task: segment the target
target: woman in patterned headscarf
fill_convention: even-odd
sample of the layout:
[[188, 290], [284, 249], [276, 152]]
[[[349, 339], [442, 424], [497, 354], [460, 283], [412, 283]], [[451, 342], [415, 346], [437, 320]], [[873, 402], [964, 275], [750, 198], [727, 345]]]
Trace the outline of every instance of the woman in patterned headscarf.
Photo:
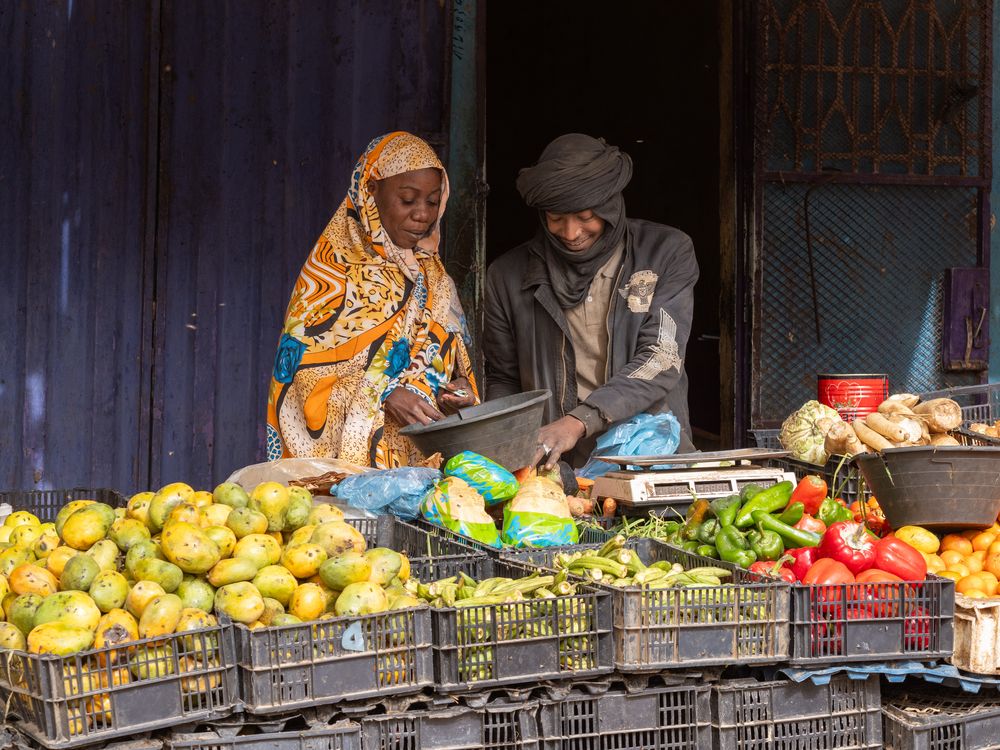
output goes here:
[[453, 283], [438, 256], [440, 224], [449, 192], [446, 172], [432, 148], [424, 140], [402, 131], [375, 138], [356, 164], [348, 194], [315, 245], [301, 271], [290, 300], [274, 366], [268, 404], [267, 451], [269, 460], [284, 457], [335, 457], [360, 465], [388, 468], [413, 463], [420, 455], [399, 429], [414, 422], [428, 424], [457, 409], [477, 402], [464, 317]]

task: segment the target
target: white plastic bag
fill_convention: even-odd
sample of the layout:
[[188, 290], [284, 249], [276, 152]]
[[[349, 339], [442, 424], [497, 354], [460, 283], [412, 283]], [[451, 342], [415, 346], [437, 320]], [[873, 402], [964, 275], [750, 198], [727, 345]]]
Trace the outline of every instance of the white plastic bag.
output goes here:
[[316, 477], [335, 471], [350, 475], [358, 474], [370, 471], [370, 468], [357, 465], [337, 459], [315, 458], [286, 458], [251, 465], [233, 472], [227, 481], [237, 483], [249, 492], [259, 484], [268, 481], [273, 481], [286, 485], [292, 480]]

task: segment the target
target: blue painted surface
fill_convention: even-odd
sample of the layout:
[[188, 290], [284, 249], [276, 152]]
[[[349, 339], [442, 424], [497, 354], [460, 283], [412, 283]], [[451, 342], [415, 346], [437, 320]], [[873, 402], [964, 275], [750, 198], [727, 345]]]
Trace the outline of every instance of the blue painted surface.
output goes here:
[[447, 4], [420, 0], [263, 0], [254, 3], [99, 0], [12, 1], [1, 3], [0, 123], [7, 147], [0, 149], [0, 253], [5, 281], [0, 299], [0, 425], [0, 489], [108, 485], [129, 492], [179, 479], [207, 488], [235, 469], [263, 458], [267, 379], [292, 285], [305, 257], [344, 196], [354, 160], [373, 136], [399, 127], [421, 134], [446, 154]]
[[163, 86], [161, 167], [170, 178], [161, 191], [158, 246], [157, 384], [153, 395], [152, 486], [178, 479], [208, 483], [221, 481], [237, 468], [264, 459], [267, 384], [292, 284], [311, 247], [342, 200], [354, 161], [375, 134], [406, 128], [440, 142], [443, 125], [444, 17], [437, 3], [385, 0], [360, 4], [343, 0], [336, 2], [259, 3], [262, 12], [246, 13], [243, 2], [179, 4], [165, 13], [163, 63], [173, 67]]
[[[993, 54], [994, 72], [992, 90], [993, 154], [994, 167], [991, 191], [995, 205], [1000, 192], [1000, 171], [997, 167], [1000, 162], [1000, 100], [1000, 77], [997, 73], [997, 66], [1000, 62], [1000, 0], [995, 0], [993, 19]], [[995, 226], [996, 208], [991, 208], [991, 298], [990, 331], [1000, 333], [1000, 234]], [[1000, 382], [1000, 339], [991, 342], [989, 378], [989, 382]]]
[[132, 487], [147, 475], [148, 437], [140, 427], [144, 373], [141, 366], [142, 327], [147, 303], [143, 286], [145, 219], [144, 212], [147, 82], [144, 76], [151, 13], [146, 3], [76, 1], [71, 6], [61, 2], [7, 2], [0, 4], [0, 43], [5, 51], [0, 68], [0, 122], [4, 143], [0, 150], [0, 255], [4, 277], [0, 299], [0, 488], [57, 488], [90, 485]]

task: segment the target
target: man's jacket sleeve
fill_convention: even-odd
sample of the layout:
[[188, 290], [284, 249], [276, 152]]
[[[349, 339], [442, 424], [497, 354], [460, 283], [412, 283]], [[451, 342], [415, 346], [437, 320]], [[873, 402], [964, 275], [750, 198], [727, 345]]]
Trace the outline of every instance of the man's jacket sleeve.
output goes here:
[[519, 376], [518, 353], [510, 312], [510, 300], [502, 286], [499, 273], [492, 268], [488, 271], [484, 299], [483, 347], [485, 366], [485, 382], [486, 398], [490, 400], [520, 393], [522, 389]]
[[629, 362], [584, 401], [586, 405], [598, 410], [603, 420], [610, 423], [629, 418], [662, 401], [681, 376], [686, 349], [691, 330], [694, 300], [693, 289], [698, 277], [698, 267], [691, 240], [685, 236], [672, 253], [664, 247], [665, 263], [659, 268], [660, 272], [649, 308], [644, 315], [634, 355]]

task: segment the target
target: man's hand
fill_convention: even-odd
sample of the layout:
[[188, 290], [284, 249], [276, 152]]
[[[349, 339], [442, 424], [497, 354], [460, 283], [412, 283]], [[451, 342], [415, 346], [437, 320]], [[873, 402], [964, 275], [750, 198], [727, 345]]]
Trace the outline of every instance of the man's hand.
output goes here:
[[457, 377], [445, 386], [445, 390], [440, 392], [437, 397], [437, 405], [444, 414], [452, 414], [463, 408], [475, 405], [476, 401], [470, 382], [464, 377]]
[[531, 465], [536, 465], [544, 459], [545, 463], [544, 467], [546, 471], [551, 470], [558, 462], [563, 454], [572, 450], [580, 439], [584, 437], [586, 430], [583, 422], [572, 416], [566, 416], [541, 428], [538, 439], [539, 445]]
[[443, 414], [426, 401], [403, 386], [397, 386], [384, 402], [385, 415], [401, 427], [416, 423], [428, 425], [443, 418]]

